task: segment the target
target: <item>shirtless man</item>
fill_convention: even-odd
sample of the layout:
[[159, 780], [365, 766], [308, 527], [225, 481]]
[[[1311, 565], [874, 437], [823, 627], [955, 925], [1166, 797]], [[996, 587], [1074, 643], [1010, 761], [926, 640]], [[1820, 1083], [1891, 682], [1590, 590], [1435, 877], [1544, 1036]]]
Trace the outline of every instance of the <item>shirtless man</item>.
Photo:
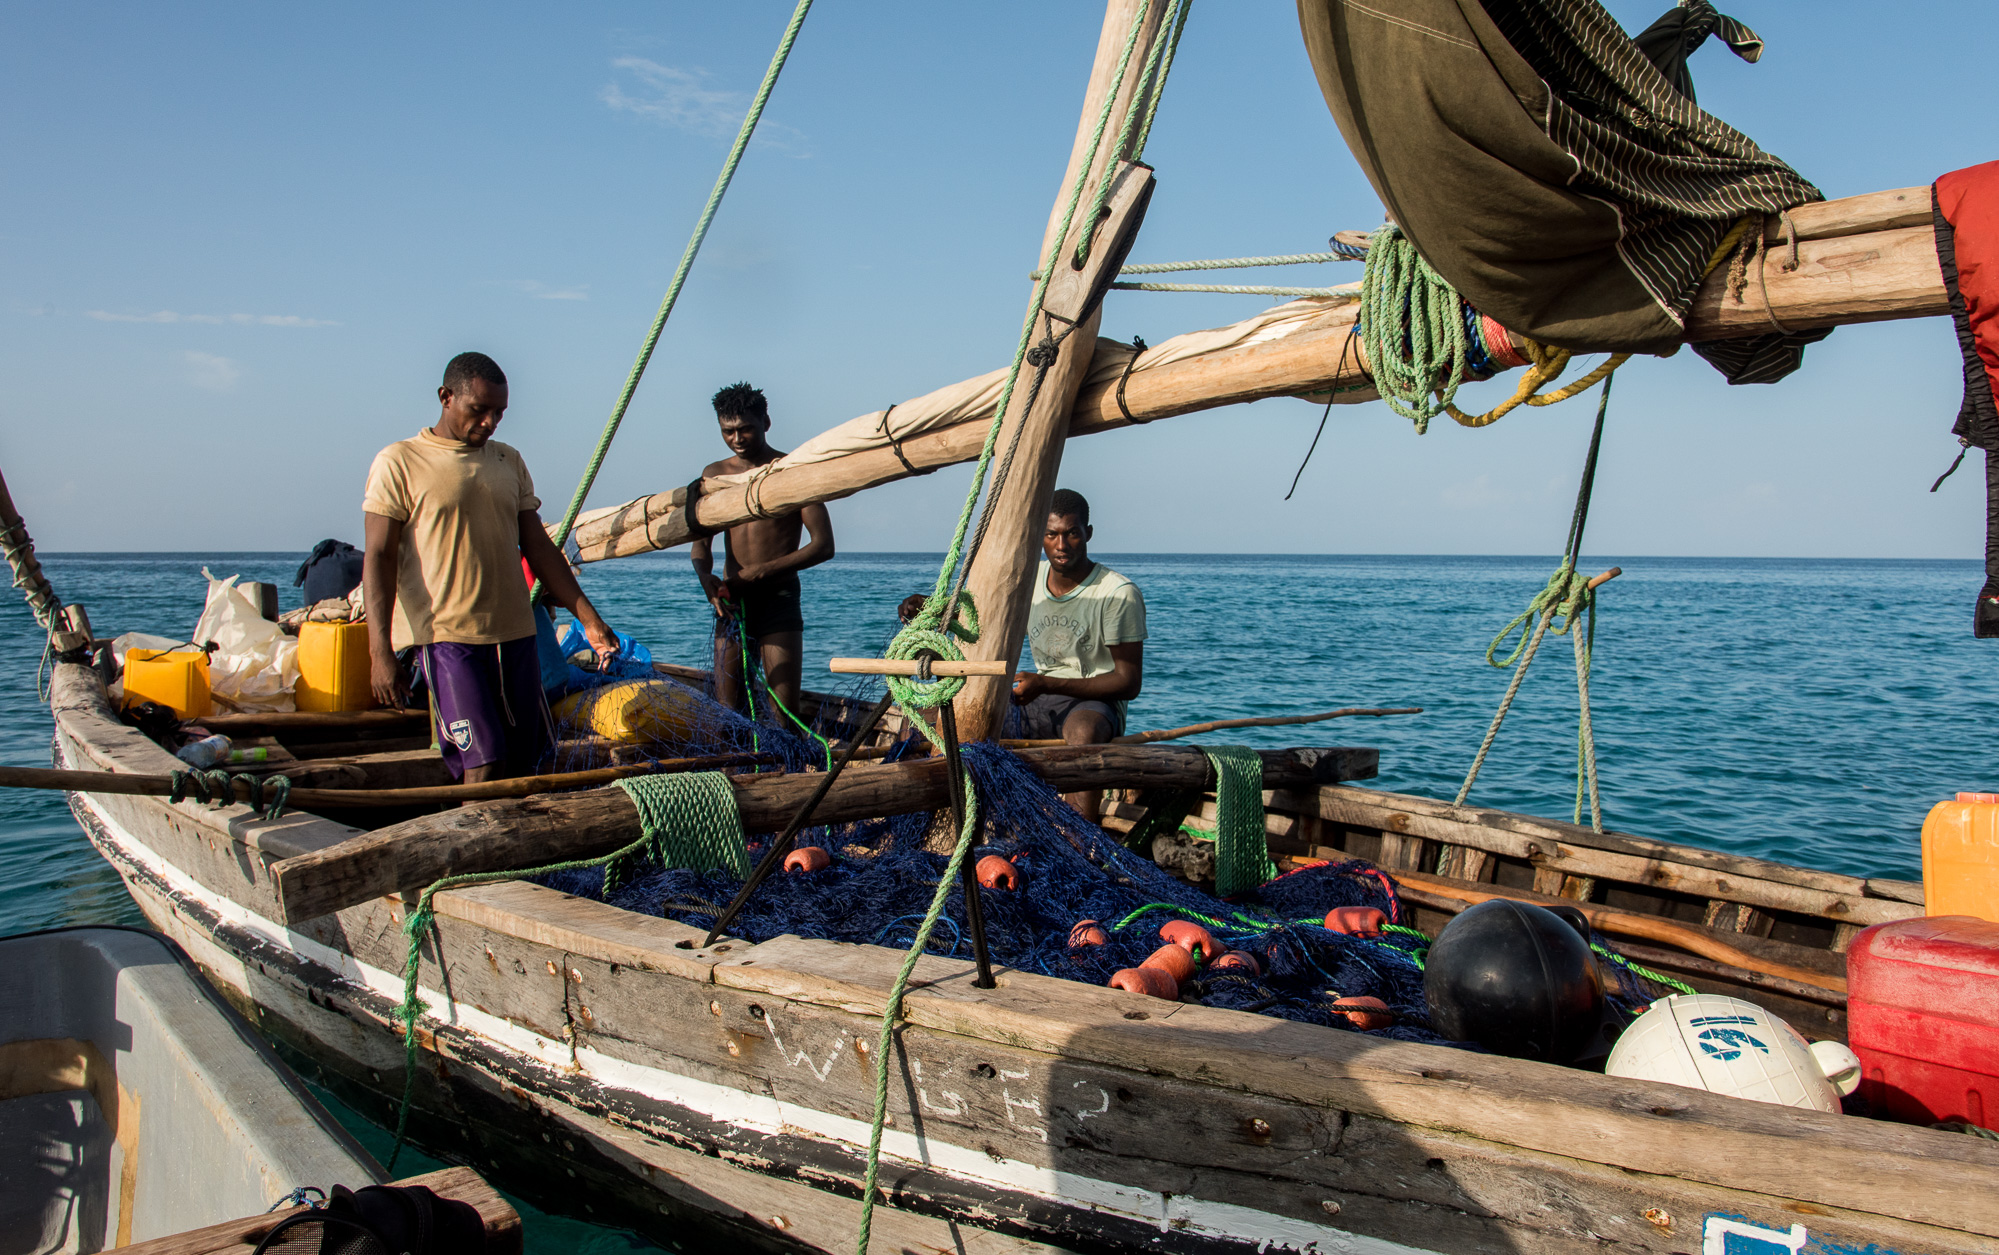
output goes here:
[[[1012, 700], [1021, 707], [1024, 737], [1058, 738], [1072, 745], [1103, 743], [1124, 732], [1127, 704], [1141, 693], [1146, 617], [1144, 598], [1133, 582], [1089, 558], [1087, 546], [1092, 534], [1088, 502], [1077, 492], [1061, 488], [1053, 494], [1044, 534], [1044, 561], [1039, 565], [1026, 630], [1036, 670], [1017, 675]], [[1100, 816], [1101, 792], [1065, 794], [1064, 799], [1093, 824]]]
[[[831, 559], [836, 549], [829, 516], [824, 506], [816, 503], [793, 512], [739, 524], [727, 529], [724, 574], [719, 580], [713, 573], [712, 543], [704, 536], [690, 545], [692, 563], [705, 595], [716, 610], [714, 671], [717, 700], [733, 709], [750, 709], [744, 693], [743, 645], [728, 632], [731, 621], [738, 623], [745, 639], [756, 643], [770, 692], [788, 711], [798, 711], [803, 625], [798, 572]], [[770, 420], [764, 393], [739, 382], [716, 392], [713, 402], [722, 438], [734, 455], [705, 467], [703, 478], [745, 473], [784, 456], [767, 443]], [[810, 532], [810, 542], [801, 545], [801, 532]]]

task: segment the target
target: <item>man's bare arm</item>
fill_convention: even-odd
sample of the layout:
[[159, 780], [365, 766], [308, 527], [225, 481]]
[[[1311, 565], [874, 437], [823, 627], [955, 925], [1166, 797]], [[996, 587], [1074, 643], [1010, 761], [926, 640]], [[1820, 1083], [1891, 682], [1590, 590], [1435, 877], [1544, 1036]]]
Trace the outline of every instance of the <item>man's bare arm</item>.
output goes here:
[[606, 659], [617, 652], [617, 636], [603, 620], [582, 590], [568, 563], [549, 537], [537, 511], [527, 510], [519, 513], [520, 549], [542, 587], [545, 598], [573, 614], [596, 652]]
[[1034, 672], [1021, 673], [1014, 687], [1016, 701], [1024, 703], [1043, 693], [1050, 693], [1087, 700], [1110, 701], [1129, 701], [1138, 697], [1142, 688], [1143, 641], [1109, 646], [1114, 666], [1113, 670], [1097, 676], [1085, 678], [1047, 677]]
[[407, 694], [402, 685], [391, 638], [391, 621], [396, 597], [400, 544], [405, 523], [382, 515], [364, 512], [364, 565], [362, 583], [369, 649], [371, 690], [377, 703], [396, 710], [406, 706]]
[[800, 511], [801, 523], [810, 536], [809, 542], [788, 554], [743, 568], [737, 577], [745, 582], [752, 582], [787, 572], [803, 570], [826, 562], [835, 556], [835, 544], [829, 515], [823, 504], [814, 503], [804, 506]]

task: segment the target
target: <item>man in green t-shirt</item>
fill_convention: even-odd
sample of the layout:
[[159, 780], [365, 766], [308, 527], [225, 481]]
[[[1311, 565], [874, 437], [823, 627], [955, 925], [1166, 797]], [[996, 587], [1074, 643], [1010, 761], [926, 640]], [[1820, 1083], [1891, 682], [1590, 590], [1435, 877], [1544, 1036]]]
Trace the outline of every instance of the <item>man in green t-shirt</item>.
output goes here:
[[[1105, 743], [1124, 732], [1127, 703], [1141, 691], [1146, 620], [1144, 597], [1132, 581], [1087, 556], [1092, 531], [1087, 500], [1073, 490], [1059, 489], [1053, 494], [1043, 540], [1045, 559], [1039, 566], [1026, 631], [1036, 670], [1018, 674], [1012, 695], [1022, 717], [1023, 737], [1061, 739], [1070, 744]], [[1096, 822], [1100, 809], [1100, 792], [1064, 795], [1086, 819]]]

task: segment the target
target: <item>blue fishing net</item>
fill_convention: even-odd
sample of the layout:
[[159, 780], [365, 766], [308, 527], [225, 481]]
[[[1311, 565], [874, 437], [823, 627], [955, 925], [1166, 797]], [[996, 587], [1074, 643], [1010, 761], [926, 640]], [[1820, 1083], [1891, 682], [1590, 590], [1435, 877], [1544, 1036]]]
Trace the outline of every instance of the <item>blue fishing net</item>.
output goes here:
[[[1177, 919], [1203, 925], [1222, 947], [1251, 955], [1257, 970], [1203, 966], [1182, 987], [1182, 996], [1207, 1005], [1361, 1032], [1345, 1012], [1357, 998], [1377, 998], [1393, 1015], [1390, 1026], [1365, 1030], [1379, 1037], [1451, 1044], [1428, 1025], [1422, 964], [1429, 942], [1406, 922], [1392, 881], [1371, 863], [1353, 860], [1303, 867], [1234, 900], [1223, 900], [1169, 873], [1078, 814], [1016, 755], [990, 742], [963, 747], [978, 799], [981, 828], [970, 862], [996, 854], [1019, 872], [1019, 888], [982, 890], [985, 935], [994, 965], [1102, 986], [1121, 969], [1136, 967], [1163, 944], [1160, 928]], [[797, 843], [826, 849], [831, 865], [814, 872], [777, 872], [762, 884], [730, 927], [730, 934], [758, 943], [784, 934], [902, 948], [911, 945], [957, 838], [946, 812], [908, 814], [805, 829]], [[676, 735], [648, 744], [642, 754], [659, 759], [731, 753], [760, 754], [765, 770], [822, 770], [826, 739], [854, 736], [881, 685], [870, 677], [817, 706], [808, 731], [776, 709], [750, 666], [752, 692], [765, 721], [755, 721], [668, 677], [656, 682], [681, 687], [690, 712]], [[541, 878], [553, 888], [707, 930], [742, 885], [726, 870], [700, 872], [643, 864], [606, 895], [601, 869], [558, 873]], [[972, 947], [962, 891], [952, 891], [926, 949], [933, 954], [970, 959]], [[1358, 937], [1324, 927], [1326, 913], [1337, 907], [1374, 907], [1391, 923], [1378, 937]], [[1656, 994], [1612, 961], [1602, 963], [1607, 991], [1620, 1008], [1643, 1006]], [[606, 749], [567, 729], [562, 770], [601, 765]], [[1093, 920], [1107, 939], [1102, 945], [1070, 945], [1072, 929]], [[751, 858], [761, 857], [770, 833], [750, 843]], [[922, 749], [904, 741], [888, 759]]]

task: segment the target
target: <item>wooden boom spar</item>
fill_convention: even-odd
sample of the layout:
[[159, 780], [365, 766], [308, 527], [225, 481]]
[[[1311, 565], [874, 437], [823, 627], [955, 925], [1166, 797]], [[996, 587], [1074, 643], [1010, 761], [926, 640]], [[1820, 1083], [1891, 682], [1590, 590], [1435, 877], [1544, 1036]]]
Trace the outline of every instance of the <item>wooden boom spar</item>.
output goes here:
[[[1772, 225], [1769, 247], [1738, 300], [1726, 291], [1726, 267], [1708, 277], [1689, 312], [1689, 341], [1751, 336], [1771, 331], [1775, 321], [1792, 330], [1948, 314], [1949, 307], [1934, 246], [1929, 190], [1916, 186], [1800, 206], [1789, 214], [1797, 229], [1799, 266], [1788, 270], [1789, 251]], [[1066, 435], [1073, 437], [1269, 397], [1341, 395], [1340, 400], [1365, 401], [1375, 397], [1354, 325], [1358, 306], [1345, 298], [1309, 298], [1294, 305], [1321, 312], [1252, 334], [1232, 336], [1224, 329], [1193, 334], [1222, 346], [1175, 357], [1161, 343], [1123, 372], [1130, 346], [1099, 339], [1096, 362], [1071, 411]], [[734, 477], [702, 480], [690, 513], [687, 488], [661, 493], [596, 513], [574, 533], [584, 562], [630, 556], [676, 545], [764, 514], [792, 510], [976, 458], [992, 416], [990, 406], [957, 422], [874, 447], [802, 464], [781, 460], [752, 479]], [[914, 398], [897, 409], [921, 407], [925, 398]]]
[[[555, 861], [597, 857], [629, 844], [641, 835], [639, 812], [625, 790], [612, 787], [474, 805], [414, 819], [273, 864], [271, 872], [285, 922], [316, 918], [383, 895], [421, 888], [447, 875], [526, 868]], [[1115, 787], [1205, 789], [1213, 785], [1210, 762], [1199, 748], [1176, 746], [1086, 746], [1022, 751], [1020, 758], [1059, 792]], [[941, 808], [949, 804], [945, 763], [937, 757], [907, 763], [850, 765], [814, 810], [813, 823], [834, 823]], [[1265, 789], [1306, 788], [1374, 775], [1379, 753], [1371, 748], [1262, 750]], [[780, 831], [819, 783], [819, 772], [730, 776], [742, 828], [750, 834]]]

